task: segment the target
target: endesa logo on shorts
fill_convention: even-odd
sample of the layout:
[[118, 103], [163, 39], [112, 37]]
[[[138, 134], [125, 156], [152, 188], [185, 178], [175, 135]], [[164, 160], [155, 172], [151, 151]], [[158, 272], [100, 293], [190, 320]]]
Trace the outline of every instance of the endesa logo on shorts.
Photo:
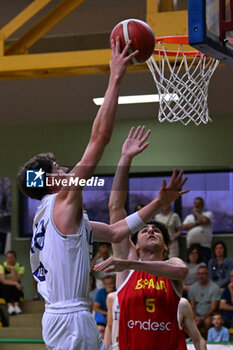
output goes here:
[[159, 322], [151, 322], [151, 319], [148, 320], [143, 322], [139, 320], [133, 321], [135, 320], [129, 320], [127, 324], [127, 326], [131, 329], [136, 328], [142, 330], [151, 331], [149, 330], [155, 331], [159, 331], [157, 330], [164, 331], [171, 331], [171, 322], [166, 322], [168, 323], [163, 322], [157, 323]]

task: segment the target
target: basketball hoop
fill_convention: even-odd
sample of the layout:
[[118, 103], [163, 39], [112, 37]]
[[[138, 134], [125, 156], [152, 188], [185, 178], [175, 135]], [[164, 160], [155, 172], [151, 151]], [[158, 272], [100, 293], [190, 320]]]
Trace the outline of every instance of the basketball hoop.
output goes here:
[[[183, 45], [188, 45], [188, 36], [172, 36], [168, 37], [162, 37], [156, 38], [156, 43], [159, 47], [154, 50], [154, 54], [158, 56], [158, 61], [157, 63], [152, 55], [147, 63], [157, 87], [160, 98], [160, 105], [158, 118], [160, 122], [167, 121], [171, 122], [181, 121], [185, 126], [192, 121], [197, 125], [211, 121], [209, 114], [207, 101], [208, 95], [208, 90], [210, 79], [218, 65], [219, 61], [211, 57], [210, 58], [198, 51], [185, 51]], [[177, 44], [178, 48], [174, 51], [165, 49], [164, 43], [169, 44]], [[173, 60], [168, 58], [173, 56]]]

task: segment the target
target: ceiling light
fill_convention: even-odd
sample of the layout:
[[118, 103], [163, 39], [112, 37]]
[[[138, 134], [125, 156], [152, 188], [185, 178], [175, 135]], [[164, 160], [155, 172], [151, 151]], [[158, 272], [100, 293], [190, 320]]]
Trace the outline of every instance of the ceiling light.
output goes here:
[[[119, 104], [128, 104], [145, 103], [160, 102], [161, 97], [157, 94], [152, 94], [150, 95], [141, 95], [123, 96], [119, 96], [118, 103]], [[173, 100], [178, 100], [179, 98], [177, 94], [165, 94], [167, 95], [163, 95], [163, 97], [166, 101]], [[104, 98], [102, 97], [100, 98], [94, 98], [93, 100], [96, 105], [102, 105]]]

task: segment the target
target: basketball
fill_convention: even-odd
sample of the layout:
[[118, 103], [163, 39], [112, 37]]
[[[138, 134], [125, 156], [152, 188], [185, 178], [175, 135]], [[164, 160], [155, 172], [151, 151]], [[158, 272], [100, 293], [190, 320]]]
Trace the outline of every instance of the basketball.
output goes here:
[[149, 59], [152, 54], [154, 50], [155, 44], [155, 37], [153, 32], [149, 25], [143, 21], [136, 19], [128, 19], [123, 21], [122, 21], [115, 26], [111, 32], [110, 39], [114, 39], [115, 42], [118, 35], [119, 36], [121, 49], [122, 51], [125, 46], [130, 39], [132, 42], [129, 52], [130, 53], [136, 50], [139, 50], [139, 53], [134, 57], [132, 57], [132, 63], [137, 64], [142, 63]]

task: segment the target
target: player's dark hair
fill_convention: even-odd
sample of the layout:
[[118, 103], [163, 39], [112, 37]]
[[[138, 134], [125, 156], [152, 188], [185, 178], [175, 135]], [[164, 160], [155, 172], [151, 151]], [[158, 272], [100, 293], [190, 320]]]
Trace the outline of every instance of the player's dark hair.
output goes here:
[[42, 153], [37, 155], [32, 158], [26, 163], [20, 169], [17, 176], [17, 180], [18, 186], [22, 193], [31, 198], [41, 200], [45, 195], [49, 193], [49, 189], [47, 186], [39, 187], [26, 187], [26, 174], [27, 170], [38, 170], [42, 169], [45, 173], [51, 173], [52, 171], [53, 162], [55, 161], [54, 155], [51, 153]]
[[[164, 242], [168, 247], [170, 240], [170, 239], [168, 231], [166, 227], [163, 223], [162, 223], [158, 221], [152, 220], [148, 222], [147, 222], [145, 226], [149, 225], [153, 225], [157, 227], [161, 232], [163, 236]], [[141, 232], [139, 231], [132, 236], [132, 240], [134, 244], [136, 244], [138, 239], [138, 232]]]

